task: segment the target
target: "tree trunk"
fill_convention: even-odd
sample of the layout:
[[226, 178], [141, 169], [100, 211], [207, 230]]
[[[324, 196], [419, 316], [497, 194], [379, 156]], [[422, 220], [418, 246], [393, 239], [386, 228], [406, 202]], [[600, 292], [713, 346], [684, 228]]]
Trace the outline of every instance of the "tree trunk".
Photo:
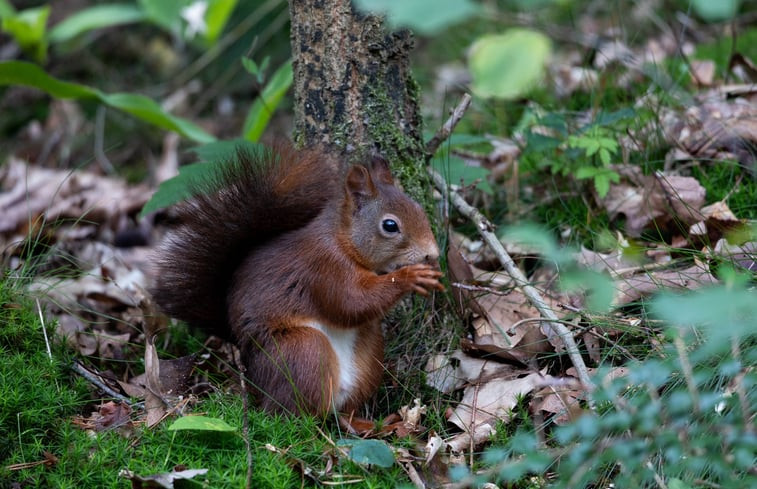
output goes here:
[[[321, 145], [360, 157], [370, 153], [379, 153], [393, 163], [396, 171], [402, 168], [400, 178], [406, 186], [418, 185], [424, 159], [420, 116], [418, 106], [418, 86], [410, 74], [409, 53], [413, 46], [412, 34], [408, 30], [392, 33], [386, 31], [380, 18], [357, 13], [349, 0], [290, 0], [291, 38], [294, 63], [294, 138], [298, 146]], [[413, 195], [420, 189], [405, 188]]]

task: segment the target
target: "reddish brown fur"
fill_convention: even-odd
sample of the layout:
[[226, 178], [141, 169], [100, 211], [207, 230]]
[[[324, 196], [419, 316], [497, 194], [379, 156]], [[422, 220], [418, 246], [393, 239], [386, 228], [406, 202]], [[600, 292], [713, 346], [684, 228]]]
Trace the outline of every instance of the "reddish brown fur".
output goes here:
[[[413, 291], [425, 294], [430, 290], [442, 288], [438, 281], [440, 274], [435, 268], [438, 252], [427, 220], [421, 208], [394, 186], [387, 165], [375, 160], [369, 169], [359, 166], [351, 168], [344, 180], [334, 178], [332, 173], [315, 173], [316, 157], [287, 153], [282, 155], [281, 165], [264, 176], [266, 202], [247, 196], [242, 204], [247, 214], [269, 213], [266, 219], [281, 220], [277, 225], [284, 232], [271, 232], [273, 223], [243, 243], [253, 243], [227, 279], [225, 320], [246, 361], [247, 373], [261, 407], [273, 411], [323, 413], [333, 407], [346, 411], [357, 409], [377, 389], [382, 377], [383, 343], [380, 322], [384, 315], [402, 296]], [[312, 325], [328, 328], [341, 338], [342, 332], [357, 331], [353, 353], [358, 375], [341, 405], [331, 406], [339, 393], [340, 369], [338, 357], [324, 333]], [[232, 178], [227, 180], [228, 187], [189, 206], [194, 211], [198, 206], [209, 205], [221, 210], [232, 203], [217, 204], [218, 196], [244, 193]], [[207, 286], [187, 271], [186, 255], [183, 263], [175, 263], [170, 270], [176, 275], [181, 267], [184, 281], [168, 281], [208, 291]], [[180, 234], [185, 246], [190, 246], [193, 232], [208, 240], [208, 230], [195, 231], [206, 223], [191, 220], [192, 212], [184, 212], [190, 220]], [[380, 226], [387, 215], [399, 222], [401, 231], [386, 237]], [[169, 301], [158, 299], [159, 303], [173, 306], [180, 289], [169, 295]], [[298, 207], [315, 207], [320, 213], [311, 218]], [[246, 224], [260, 230], [260, 219], [246, 217]], [[292, 212], [304, 215], [291, 220]], [[171, 256], [164, 256], [163, 265], [170, 260]], [[165, 291], [166, 282], [157, 291]], [[236, 239], [225, 235], [224, 240]]]

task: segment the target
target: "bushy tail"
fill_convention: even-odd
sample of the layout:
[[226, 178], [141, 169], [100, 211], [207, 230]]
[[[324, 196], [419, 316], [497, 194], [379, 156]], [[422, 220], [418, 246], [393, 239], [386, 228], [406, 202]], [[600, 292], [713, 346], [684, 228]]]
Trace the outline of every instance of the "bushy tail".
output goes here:
[[288, 231], [300, 228], [316, 217], [338, 189], [339, 164], [315, 152], [295, 152], [292, 148], [279, 148], [240, 153], [236, 162], [220, 165], [216, 177], [209, 182], [198, 183], [194, 190], [194, 197], [177, 207], [177, 227], [169, 232], [163, 244], [158, 248], [156, 259], [156, 283], [152, 292], [157, 303], [168, 314], [222, 337], [229, 337], [226, 302], [232, 275], [247, 255], [260, 245]]

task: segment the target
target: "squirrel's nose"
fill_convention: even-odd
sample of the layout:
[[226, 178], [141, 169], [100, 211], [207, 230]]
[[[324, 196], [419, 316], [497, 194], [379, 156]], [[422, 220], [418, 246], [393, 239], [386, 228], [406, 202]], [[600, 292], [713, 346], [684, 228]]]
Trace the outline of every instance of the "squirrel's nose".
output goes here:
[[439, 262], [439, 251], [438, 247], [434, 241], [426, 248], [426, 254], [424, 258], [425, 263], [436, 266], [438, 266]]

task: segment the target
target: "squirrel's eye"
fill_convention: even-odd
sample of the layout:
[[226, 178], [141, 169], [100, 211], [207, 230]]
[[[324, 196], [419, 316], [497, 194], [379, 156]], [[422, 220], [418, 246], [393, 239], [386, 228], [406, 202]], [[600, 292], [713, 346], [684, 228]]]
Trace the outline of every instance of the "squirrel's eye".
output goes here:
[[388, 233], [395, 233], [399, 232], [399, 227], [396, 221], [392, 219], [386, 219], [382, 221], [382, 229]]

